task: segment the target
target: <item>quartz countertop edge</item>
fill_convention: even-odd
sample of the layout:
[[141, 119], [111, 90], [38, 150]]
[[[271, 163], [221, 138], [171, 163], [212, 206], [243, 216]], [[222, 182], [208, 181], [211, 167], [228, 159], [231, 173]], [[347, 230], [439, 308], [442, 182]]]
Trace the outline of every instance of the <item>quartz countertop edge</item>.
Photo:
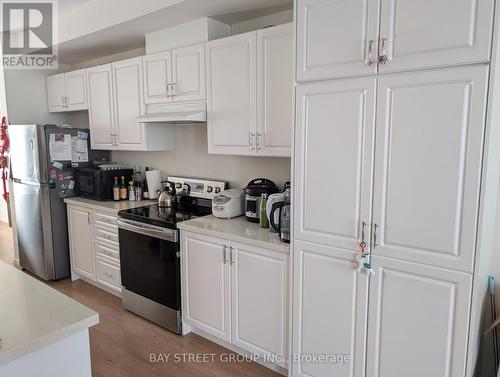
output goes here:
[[280, 241], [278, 234], [270, 232], [269, 228], [260, 228], [258, 223], [248, 222], [244, 216], [228, 219], [217, 218], [212, 215], [201, 217], [181, 222], [176, 225], [181, 230], [212, 236], [264, 248], [271, 250], [288, 254], [290, 253], [290, 245]]
[[12, 266], [0, 261], [0, 321], [0, 365], [8, 363], [87, 329], [99, 323], [99, 317], [98, 313], [31, 276]]
[[110, 213], [116, 215], [119, 211], [123, 210], [157, 204], [157, 200], [146, 200], [130, 202], [131, 201], [99, 201], [91, 199], [80, 197], [65, 198], [64, 201], [66, 204], [79, 206], [89, 208], [96, 210]]

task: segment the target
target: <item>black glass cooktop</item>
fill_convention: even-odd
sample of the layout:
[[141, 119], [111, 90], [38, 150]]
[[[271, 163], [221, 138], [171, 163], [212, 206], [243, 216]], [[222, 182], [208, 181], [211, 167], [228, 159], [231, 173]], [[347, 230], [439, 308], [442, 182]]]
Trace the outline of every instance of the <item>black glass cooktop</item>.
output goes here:
[[177, 223], [194, 218], [208, 215], [212, 213], [211, 208], [211, 201], [204, 202], [203, 200], [188, 202], [182, 202], [177, 204], [173, 207], [165, 208], [161, 208], [156, 204], [120, 211], [117, 216], [124, 218], [153, 225], [174, 229], [176, 228]]

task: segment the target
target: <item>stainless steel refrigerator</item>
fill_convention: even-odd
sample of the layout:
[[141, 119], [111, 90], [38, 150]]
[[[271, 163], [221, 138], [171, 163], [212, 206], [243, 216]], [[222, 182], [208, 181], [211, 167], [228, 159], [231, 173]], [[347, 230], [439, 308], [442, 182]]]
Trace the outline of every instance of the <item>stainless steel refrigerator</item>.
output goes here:
[[[89, 134], [88, 129], [61, 128], [51, 125], [9, 125], [11, 172], [14, 220], [17, 231], [17, 240], [19, 252], [19, 260], [21, 267], [45, 280], [56, 280], [68, 277], [70, 273], [69, 251], [66, 209], [64, 198], [74, 196], [73, 168], [88, 166], [94, 161], [109, 160], [109, 151], [90, 151]], [[77, 154], [74, 148], [67, 151], [69, 141], [78, 147]], [[85, 156], [85, 142], [87, 149], [87, 162]]]

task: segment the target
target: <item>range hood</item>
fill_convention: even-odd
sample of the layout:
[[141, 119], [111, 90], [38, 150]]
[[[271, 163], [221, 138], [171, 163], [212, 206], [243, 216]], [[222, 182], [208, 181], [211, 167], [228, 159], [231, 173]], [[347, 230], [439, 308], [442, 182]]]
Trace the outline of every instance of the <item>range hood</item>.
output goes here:
[[137, 118], [138, 123], [189, 123], [206, 122], [207, 118], [206, 106], [206, 102], [196, 102], [198, 103], [175, 104], [156, 104], [148, 105], [146, 114]]

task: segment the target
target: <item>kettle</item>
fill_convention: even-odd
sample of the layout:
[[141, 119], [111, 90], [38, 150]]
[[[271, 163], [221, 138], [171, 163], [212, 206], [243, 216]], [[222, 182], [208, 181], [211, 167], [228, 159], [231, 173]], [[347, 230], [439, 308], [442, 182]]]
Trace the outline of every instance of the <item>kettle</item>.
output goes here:
[[[272, 206], [271, 211], [269, 216], [270, 224], [275, 231], [278, 232], [281, 241], [286, 243], [290, 243], [290, 187], [286, 187], [285, 191], [283, 194], [283, 201], [275, 202]], [[275, 212], [279, 210], [278, 220], [278, 224], [276, 224], [275, 219], [276, 219]]]
[[162, 208], [166, 208], [171, 207], [175, 205], [176, 197], [175, 183], [168, 181], [163, 181], [160, 183], [166, 183], [164, 191], [160, 193], [160, 190], [156, 190], [159, 195], [157, 201], [158, 199], [158, 207]]

